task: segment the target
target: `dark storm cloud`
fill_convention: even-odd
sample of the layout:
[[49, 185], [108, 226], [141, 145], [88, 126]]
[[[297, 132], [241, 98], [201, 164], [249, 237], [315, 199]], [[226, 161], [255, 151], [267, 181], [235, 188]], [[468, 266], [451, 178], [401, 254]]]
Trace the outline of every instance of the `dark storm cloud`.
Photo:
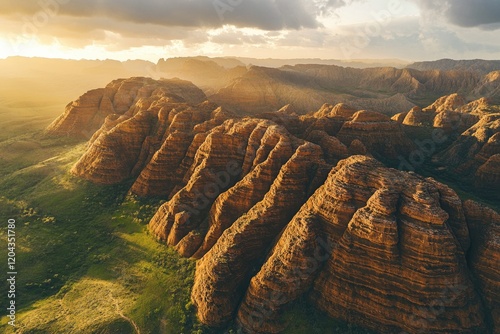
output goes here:
[[434, 13], [434, 15], [444, 14], [444, 15], [448, 21], [458, 26], [467, 27], [480, 27], [484, 29], [496, 29], [500, 28], [500, 0], [449, 0], [437, 2], [433, 0], [417, 0], [423, 9]]
[[454, 1], [448, 10], [447, 15], [451, 22], [461, 26], [468, 27], [484, 25], [488, 25], [496, 23], [500, 23], [500, 0], [478, 0], [474, 1], [468, 0], [462, 0], [460, 1]]
[[92, 17], [99, 16], [126, 22], [155, 24], [165, 26], [202, 27], [219, 27], [226, 24], [230, 24], [240, 27], [251, 27], [269, 30], [312, 28], [320, 26], [316, 18], [329, 9], [345, 5], [347, 0], [315, 0], [311, 1], [303, 0], [145, 0], [141, 1], [133, 0], [2, 0], [0, 4], [0, 15], [20, 14], [26, 16], [34, 15], [42, 9], [57, 11], [57, 14], [68, 15], [75, 17]]

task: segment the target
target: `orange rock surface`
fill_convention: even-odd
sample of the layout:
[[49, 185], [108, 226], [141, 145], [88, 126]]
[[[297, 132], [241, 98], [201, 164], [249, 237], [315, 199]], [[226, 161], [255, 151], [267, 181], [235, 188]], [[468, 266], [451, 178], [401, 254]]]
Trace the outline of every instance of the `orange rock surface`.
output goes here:
[[389, 168], [377, 160], [391, 160], [416, 148], [398, 123], [421, 120], [425, 113], [443, 115], [443, 125], [449, 108], [467, 108], [482, 118], [445, 151], [435, 157], [435, 161], [444, 163], [458, 175], [473, 175], [477, 189], [490, 192], [500, 188], [499, 114], [482, 114], [481, 103], [467, 105], [456, 96], [439, 99], [429, 112], [415, 109], [392, 120], [383, 114], [363, 110], [357, 111], [345, 105], [325, 105], [317, 112], [302, 116], [294, 115], [292, 107], [252, 117], [238, 117], [210, 102], [189, 84], [135, 78], [113, 82], [104, 89], [89, 92], [68, 107], [65, 113], [49, 127], [48, 133], [81, 136], [92, 130], [87, 150], [72, 169], [72, 173], [96, 183], [111, 184], [132, 180], [131, 192], [141, 196], [160, 196], [167, 200], [157, 211], [147, 227], [153, 236], [173, 247], [183, 256], [198, 259], [191, 297], [201, 323], [220, 328], [234, 319], [246, 333], [278, 333], [283, 330], [282, 311], [297, 298], [306, 295], [312, 303], [333, 317], [386, 333], [485, 333], [498, 331], [500, 288], [500, 257], [499, 213], [472, 201], [463, 202], [452, 189], [430, 178]]

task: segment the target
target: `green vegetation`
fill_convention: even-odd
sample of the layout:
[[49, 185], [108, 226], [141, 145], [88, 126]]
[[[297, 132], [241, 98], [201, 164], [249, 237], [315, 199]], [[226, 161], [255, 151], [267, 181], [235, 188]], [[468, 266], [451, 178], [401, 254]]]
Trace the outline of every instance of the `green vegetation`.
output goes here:
[[[59, 140], [42, 138], [37, 135], [21, 137], [29, 148], [21, 152], [9, 148], [10, 140], [0, 144], [6, 158], [0, 161], [0, 168], [6, 171], [0, 179], [0, 212], [3, 220], [16, 219], [16, 268], [18, 272], [16, 287], [17, 325], [20, 333], [134, 333], [138, 327], [141, 333], [210, 333], [196, 321], [189, 295], [193, 277], [194, 262], [177, 256], [175, 252], [158, 243], [147, 233], [146, 224], [161, 202], [157, 200], [140, 200], [126, 194], [130, 184], [109, 187], [94, 185], [73, 177], [67, 172], [86, 146], [82, 143], [64, 144]], [[0, 232], [0, 248], [6, 250], [6, 224], [2, 224]], [[2, 317], [0, 332], [12, 332], [6, 317]], [[8, 292], [6, 280], [1, 280], [0, 289]], [[6, 306], [6, 294], [1, 293], [0, 303]], [[6, 315], [3, 307], [1, 315]], [[7, 271], [4, 263], [3, 272]]]

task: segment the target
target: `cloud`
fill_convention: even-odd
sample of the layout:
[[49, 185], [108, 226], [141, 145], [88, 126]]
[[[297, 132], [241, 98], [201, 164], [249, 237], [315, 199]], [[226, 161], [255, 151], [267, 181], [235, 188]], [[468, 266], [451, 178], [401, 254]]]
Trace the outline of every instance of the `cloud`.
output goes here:
[[310, 30], [296, 31], [289, 31], [276, 41], [276, 45], [282, 47], [294, 47], [299, 46], [309, 48], [322, 48], [328, 45], [330, 40], [332, 39], [332, 35], [330, 32], [323, 30], [318, 30], [308, 29]]
[[223, 28], [217, 29], [209, 32], [209, 38], [210, 42], [223, 45], [265, 45], [270, 43], [272, 39], [265, 33], [261, 31], [244, 31], [247, 29], [238, 29], [233, 26], [226, 26]]
[[[90, 0], [1, 0], [0, 5], [0, 20], [9, 24], [1, 24], [0, 34], [21, 36], [25, 39], [31, 39], [34, 35], [43, 44], [58, 43], [71, 47], [80, 47], [96, 44], [108, 47], [128, 49], [144, 45], [155, 46], [167, 46], [181, 41], [185, 47], [200, 45], [209, 42], [229, 45], [272, 46], [277, 39], [266, 33], [277, 33], [279, 37], [285, 31], [309, 32], [322, 28], [318, 19], [328, 11], [348, 4], [348, 0], [173, 0]], [[250, 28], [261, 32], [254, 34], [241, 31]], [[222, 30], [220, 34], [210, 35], [212, 30]], [[310, 44], [305, 36], [302, 40]]]
[[488, 30], [500, 29], [500, 0], [447, 0], [438, 2], [433, 0], [416, 0], [426, 15], [430, 15], [435, 16], [444, 14], [444, 17], [452, 24], [463, 27], [479, 27]]
[[204, 29], [177, 27], [166, 27], [161, 25], [132, 23], [98, 17], [84, 17], [76, 19], [66, 15], [53, 16], [47, 24], [38, 26], [33, 22], [26, 22], [0, 17], [0, 36], [8, 36], [15, 39], [25, 40], [35, 38], [46, 45], [56, 41], [69, 47], [82, 47], [93, 44], [112, 45], [116, 48], [126, 49], [145, 45], [154, 46], [162, 46], [169, 45], [173, 41], [182, 41], [187, 46], [208, 42], [208, 36]]
[[27, 44], [33, 40], [45, 45], [58, 45], [70, 49], [96, 48], [121, 52], [138, 58], [147, 57], [153, 61], [153, 55], [167, 53], [176, 55], [217, 54], [283, 58], [300, 57], [342, 58], [346, 57], [365, 58], [373, 57], [419, 59], [444, 58], [499, 58], [500, 48], [497, 37], [500, 26], [500, 0], [399, 0], [401, 10], [381, 21], [380, 11], [386, 11], [391, 2], [380, 0], [135, 0], [0, 0], [0, 40], [9, 40], [12, 45]]
[[229, 24], [238, 27], [250, 27], [268, 30], [314, 28], [320, 26], [317, 17], [329, 9], [341, 7], [347, 4], [346, 0], [209, 0], [145, 0], [141, 1], [133, 0], [42, 0], [38, 1], [28, 0], [1, 0], [0, 5], [0, 15], [19, 15], [30, 16], [35, 15], [42, 10], [75, 17], [104, 17], [121, 21], [137, 23], [147, 23], [165, 26], [197, 27], [214, 28]]

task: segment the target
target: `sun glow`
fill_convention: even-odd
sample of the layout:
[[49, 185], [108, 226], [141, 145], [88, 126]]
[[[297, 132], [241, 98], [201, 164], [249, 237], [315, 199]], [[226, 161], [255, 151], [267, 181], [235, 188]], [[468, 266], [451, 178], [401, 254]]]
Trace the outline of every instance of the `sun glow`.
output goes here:
[[10, 55], [8, 50], [9, 46], [9, 44], [4, 38], [0, 39], [0, 58], [5, 58], [9, 56]]
[[108, 45], [98, 44], [94, 43], [83, 47], [77, 48], [65, 46], [56, 39], [49, 44], [43, 43], [35, 37], [26, 38], [17, 36], [9, 39], [4, 38], [0, 38], [0, 58], [5, 58], [11, 56], [38, 57], [72, 59], [111, 59], [123, 60], [140, 58], [155, 61], [160, 58], [165, 56], [165, 48], [148, 46], [112, 51], [108, 50]]

